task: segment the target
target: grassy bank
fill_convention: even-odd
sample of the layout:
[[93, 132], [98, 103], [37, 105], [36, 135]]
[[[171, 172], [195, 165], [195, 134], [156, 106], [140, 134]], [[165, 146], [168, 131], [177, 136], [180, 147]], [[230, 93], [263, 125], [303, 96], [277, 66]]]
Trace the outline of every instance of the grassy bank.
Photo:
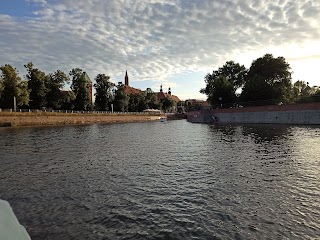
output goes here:
[[109, 114], [87, 113], [63, 113], [41, 112], [0, 112], [0, 126], [3, 127], [26, 126], [56, 125], [77, 124], [103, 123], [115, 123], [136, 122], [140, 122], [158, 120], [160, 115], [129, 114]]

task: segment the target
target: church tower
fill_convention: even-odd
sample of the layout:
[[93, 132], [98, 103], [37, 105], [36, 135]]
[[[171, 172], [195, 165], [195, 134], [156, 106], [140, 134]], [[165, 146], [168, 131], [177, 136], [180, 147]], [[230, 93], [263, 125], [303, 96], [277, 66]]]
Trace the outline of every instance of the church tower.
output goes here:
[[125, 85], [128, 86], [129, 86], [129, 80], [128, 75], [126, 70], [125, 79], [124, 77], [125, 81]]
[[162, 85], [161, 83], [160, 88], [160, 92], [163, 92]]
[[171, 88], [169, 86], [168, 93], [170, 96], [171, 94]]

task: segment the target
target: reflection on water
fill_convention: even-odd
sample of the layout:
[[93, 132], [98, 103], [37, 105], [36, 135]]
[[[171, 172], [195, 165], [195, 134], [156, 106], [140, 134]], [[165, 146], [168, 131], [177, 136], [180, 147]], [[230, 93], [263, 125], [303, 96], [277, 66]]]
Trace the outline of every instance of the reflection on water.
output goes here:
[[0, 198], [7, 200], [11, 203], [21, 223], [25, 225], [33, 239], [305, 239], [319, 237], [320, 191], [320, 128], [276, 125], [246, 125], [240, 126], [192, 124], [183, 120], [170, 121], [166, 124], [146, 123], [57, 127], [17, 128], [0, 129]]

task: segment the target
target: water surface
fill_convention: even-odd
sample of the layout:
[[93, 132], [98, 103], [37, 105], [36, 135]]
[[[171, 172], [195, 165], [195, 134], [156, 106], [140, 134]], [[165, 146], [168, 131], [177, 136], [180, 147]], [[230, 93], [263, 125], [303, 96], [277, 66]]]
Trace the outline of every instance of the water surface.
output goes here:
[[271, 125], [217, 126], [193, 124], [181, 120], [165, 123], [160, 122], [54, 127], [0, 128], [0, 198], [10, 202], [19, 220], [26, 228], [33, 239], [213, 239], [311, 239], [320, 237], [320, 127]]

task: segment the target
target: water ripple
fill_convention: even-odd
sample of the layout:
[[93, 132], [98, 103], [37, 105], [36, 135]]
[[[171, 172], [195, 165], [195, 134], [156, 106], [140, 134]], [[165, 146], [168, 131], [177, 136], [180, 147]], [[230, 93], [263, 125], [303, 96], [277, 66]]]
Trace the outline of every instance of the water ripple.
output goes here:
[[171, 121], [166, 124], [150, 123], [56, 127], [21, 128], [15, 129], [0, 129], [0, 197], [10, 202], [20, 221], [26, 228], [34, 240], [41, 239], [221, 239], [312, 239], [320, 237], [320, 158], [320, 127], [272, 126], [268, 125], [244, 126], [212, 126], [188, 123], [184, 121]]

